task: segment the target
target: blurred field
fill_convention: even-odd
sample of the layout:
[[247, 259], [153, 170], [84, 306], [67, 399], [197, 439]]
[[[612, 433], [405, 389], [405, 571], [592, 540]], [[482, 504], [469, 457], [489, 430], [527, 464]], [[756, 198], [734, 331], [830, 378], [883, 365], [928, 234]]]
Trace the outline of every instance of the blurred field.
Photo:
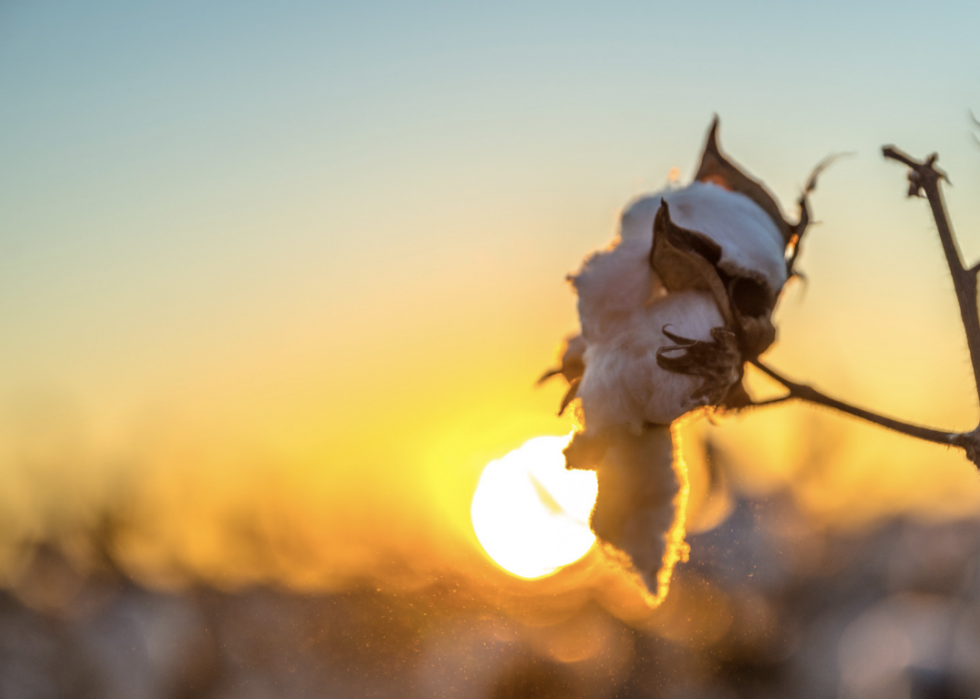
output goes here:
[[34, 548], [0, 603], [0, 691], [4, 697], [368, 697], [372, 696], [513, 698], [520, 697], [867, 697], [951, 698], [975, 695], [980, 687], [980, 580], [975, 563], [980, 552], [980, 525], [974, 520], [930, 524], [908, 518], [887, 521], [855, 534], [812, 527], [785, 495], [765, 501], [740, 500], [725, 523], [710, 532], [691, 536], [692, 559], [679, 568], [666, 603], [653, 613], [623, 602], [630, 597], [614, 584], [583, 585], [583, 577], [595, 579], [596, 561], [588, 559], [547, 581], [519, 589], [449, 572], [430, 577], [424, 584], [364, 583], [342, 593], [300, 592], [279, 586], [251, 585], [231, 592], [198, 583], [175, 593], [148, 589], [133, 583], [107, 561], [81, 571], [56, 548]]

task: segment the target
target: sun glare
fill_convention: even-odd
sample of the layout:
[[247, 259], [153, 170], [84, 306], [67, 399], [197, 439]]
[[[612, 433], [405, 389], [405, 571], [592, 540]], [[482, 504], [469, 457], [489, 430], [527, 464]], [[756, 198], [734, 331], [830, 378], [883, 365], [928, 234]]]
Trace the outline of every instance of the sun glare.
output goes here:
[[582, 557], [591, 548], [595, 538], [588, 525], [588, 519], [597, 494], [597, 478], [592, 471], [570, 471], [565, 469], [563, 451], [570, 437], [539, 437], [485, 466], [472, 501], [471, 518], [477, 538], [491, 559], [510, 573], [528, 579], [546, 576]]

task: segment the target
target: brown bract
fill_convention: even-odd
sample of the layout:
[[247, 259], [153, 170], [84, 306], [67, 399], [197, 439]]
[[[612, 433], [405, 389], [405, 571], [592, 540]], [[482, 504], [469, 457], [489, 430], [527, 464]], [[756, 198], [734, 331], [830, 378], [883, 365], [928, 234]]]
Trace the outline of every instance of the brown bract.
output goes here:
[[802, 232], [795, 230], [799, 224], [791, 224], [784, 219], [779, 206], [773, 196], [766, 187], [748, 175], [721, 153], [717, 139], [719, 120], [716, 115], [710, 127], [699, 168], [695, 177], [696, 181], [709, 182], [746, 196], [759, 206], [773, 221], [782, 234], [784, 240], [788, 245], [793, 235]]

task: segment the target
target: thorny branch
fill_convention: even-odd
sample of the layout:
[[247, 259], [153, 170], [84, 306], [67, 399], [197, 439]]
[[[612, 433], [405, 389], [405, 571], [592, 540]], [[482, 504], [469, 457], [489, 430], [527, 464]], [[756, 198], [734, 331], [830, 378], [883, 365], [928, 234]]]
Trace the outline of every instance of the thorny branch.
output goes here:
[[[978, 398], [980, 400], [980, 314], [977, 302], [977, 275], [980, 270], [980, 264], [968, 268], [964, 266], [948, 220], [939, 184], [947, 175], [933, 166], [939, 157], [934, 153], [921, 162], [891, 146], [883, 147], [884, 156], [909, 166], [909, 196], [920, 196], [924, 193], [931, 207], [952, 279], [968, 344]], [[967, 432], [948, 432], [907, 423], [859, 408], [830, 397], [807, 385], [793, 382], [757, 360], [752, 360], [755, 366], [789, 390], [788, 394], [778, 398], [753, 404], [757, 406], [770, 405], [793, 399], [798, 399], [835, 409], [907, 435], [928, 441], [964, 449], [968, 459], [980, 468], [980, 423], [974, 430]]]

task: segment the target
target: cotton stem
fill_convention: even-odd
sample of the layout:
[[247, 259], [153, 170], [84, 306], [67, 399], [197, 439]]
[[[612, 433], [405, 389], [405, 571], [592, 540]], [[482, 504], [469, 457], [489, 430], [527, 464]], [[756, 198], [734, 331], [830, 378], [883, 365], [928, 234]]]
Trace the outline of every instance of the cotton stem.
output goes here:
[[808, 385], [794, 382], [757, 360], [751, 363], [789, 390], [786, 396], [754, 404], [758, 406], [769, 405], [787, 400], [797, 399], [835, 409], [904, 434], [928, 441], [949, 446], [960, 446], [956, 440], [961, 437], [960, 433], [942, 431], [908, 423], [881, 415], [849, 404], [829, 396]]

